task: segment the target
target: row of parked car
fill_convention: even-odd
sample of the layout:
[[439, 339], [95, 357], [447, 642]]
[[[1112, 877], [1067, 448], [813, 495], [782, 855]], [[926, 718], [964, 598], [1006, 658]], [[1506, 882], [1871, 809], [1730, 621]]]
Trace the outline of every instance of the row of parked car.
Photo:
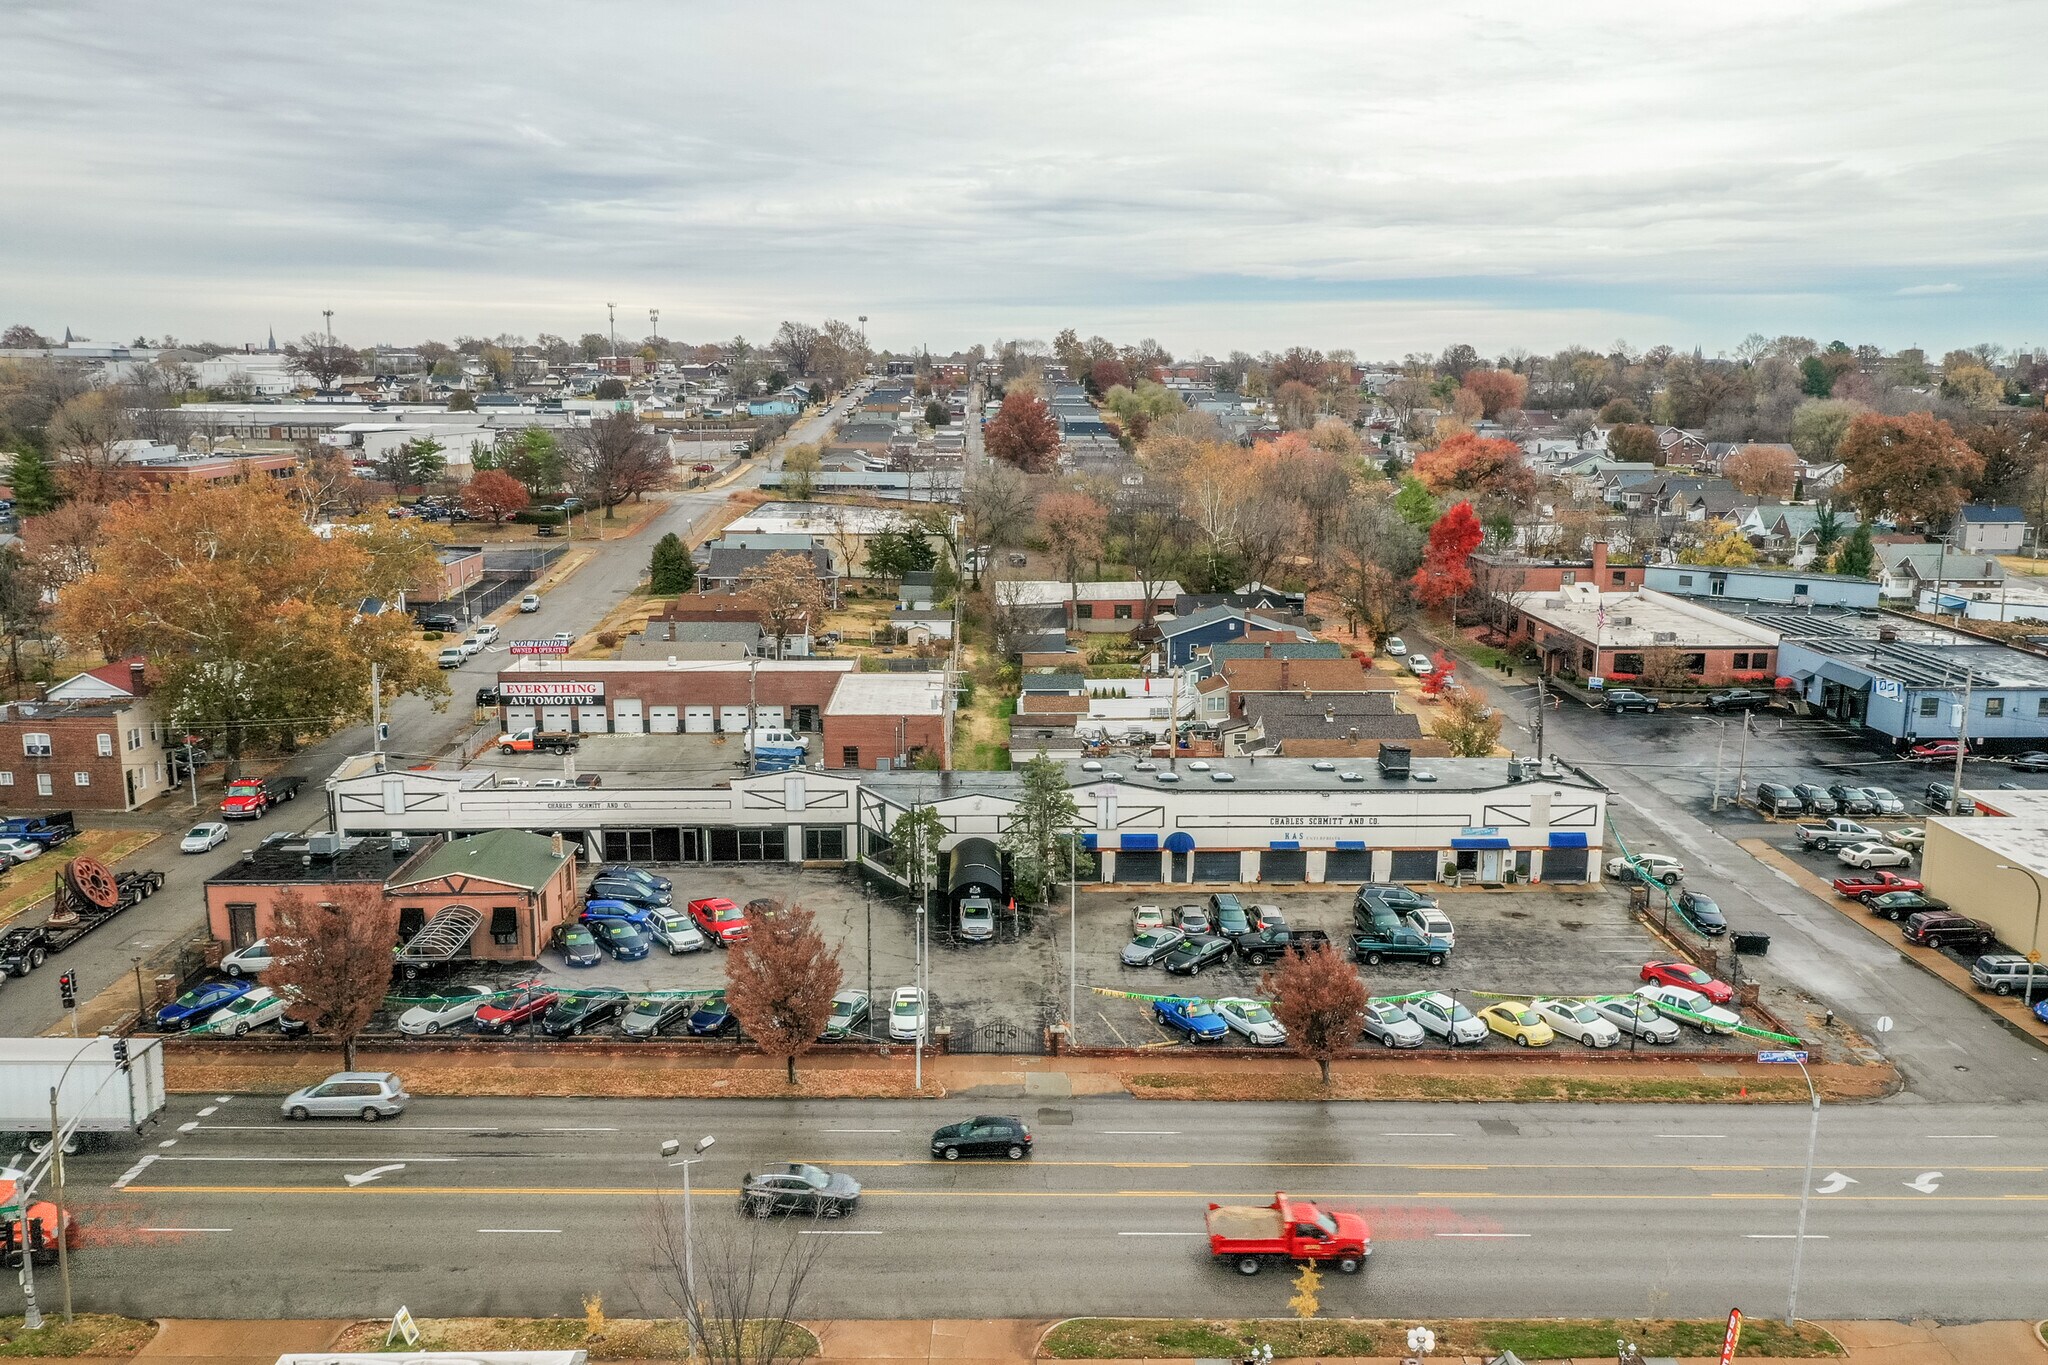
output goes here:
[[[1186, 904], [1169, 912], [1156, 905], [1139, 905], [1133, 913], [1133, 938], [1120, 953], [1120, 964], [1132, 968], [1160, 966], [1173, 975], [1197, 976], [1206, 968], [1235, 958], [1248, 966], [1269, 965], [1289, 953], [1303, 954], [1332, 943], [1326, 931], [1290, 926], [1277, 906], [1265, 904], [1246, 906], [1232, 893], [1214, 893], [1206, 905]], [[1442, 967], [1455, 947], [1455, 929], [1434, 898], [1398, 884], [1368, 884], [1361, 887], [1354, 898], [1354, 928], [1348, 948], [1353, 960], [1372, 966], [1388, 959], [1414, 959]]]

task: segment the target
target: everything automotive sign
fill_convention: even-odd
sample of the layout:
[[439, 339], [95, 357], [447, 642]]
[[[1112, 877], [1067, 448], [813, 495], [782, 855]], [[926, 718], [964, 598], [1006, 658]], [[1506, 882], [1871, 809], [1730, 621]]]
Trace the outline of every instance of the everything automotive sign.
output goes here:
[[498, 687], [499, 695], [507, 701], [523, 700], [542, 701], [602, 701], [604, 696], [604, 682], [596, 680], [550, 680], [501, 681]]

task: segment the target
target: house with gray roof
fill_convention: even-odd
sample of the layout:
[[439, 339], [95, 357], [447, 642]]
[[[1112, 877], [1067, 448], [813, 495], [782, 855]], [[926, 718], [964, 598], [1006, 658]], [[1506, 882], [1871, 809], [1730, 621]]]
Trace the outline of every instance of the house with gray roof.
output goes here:
[[1942, 543], [1879, 546], [1880, 584], [1885, 599], [1917, 601], [1924, 587], [1967, 597], [1974, 592], [1996, 593], [2007, 577], [2003, 564], [1996, 557], [1962, 553]]
[[1951, 535], [1959, 549], [1972, 553], [1989, 555], [2015, 553], [2022, 549], [2026, 541], [2027, 521], [2024, 511], [2015, 506], [1980, 504], [1968, 504], [1960, 508], [1951, 529]]
[[698, 593], [741, 590], [758, 579], [767, 561], [778, 554], [794, 554], [809, 560], [824, 589], [827, 606], [836, 607], [839, 602], [839, 578], [833, 567], [829, 550], [816, 546], [805, 551], [713, 549], [699, 572]]

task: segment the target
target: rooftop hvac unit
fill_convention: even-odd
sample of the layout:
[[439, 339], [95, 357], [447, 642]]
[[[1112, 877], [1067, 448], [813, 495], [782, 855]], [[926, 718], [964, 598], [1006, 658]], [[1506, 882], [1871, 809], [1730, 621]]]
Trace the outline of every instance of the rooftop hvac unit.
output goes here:
[[1410, 777], [1411, 749], [1408, 745], [1382, 742], [1377, 761], [1381, 774], [1385, 777], [1404, 780]]
[[330, 858], [337, 856], [341, 850], [341, 840], [337, 833], [321, 833], [309, 836], [307, 840], [307, 851], [311, 857]]
[[1662, 644], [1674, 643], [1677, 639], [1677, 633], [1672, 631], [1659, 631], [1654, 633], [1653, 639], [1655, 643]]

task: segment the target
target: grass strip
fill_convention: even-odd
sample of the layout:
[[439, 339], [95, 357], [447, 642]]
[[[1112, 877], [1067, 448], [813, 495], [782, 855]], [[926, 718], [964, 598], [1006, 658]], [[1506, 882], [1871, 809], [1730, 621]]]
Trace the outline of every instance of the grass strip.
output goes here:
[[[1236, 1320], [1090, 1318], [1069, 1320], [1053, 1328], [1040, 1347], [1041, 1356], [1057, 1359], [1235, 1359], [1268, 1345], [1276, 1358], [1395, 1356], [1405, 1354], [1407, 1322], [1337, 1318]], [[1527, 1320], [1451, 1320], [1432, 1323], [1439, 1355], [1492, 1355], [1509, 1350], [1528, 1360], [1612, 1357], [1618, 1340], [1634, 1341], [1644, 1356], [1711, 1357], [1719, 1352], [1725, 1330], [1724, 1320], [1531, 1319]], [[1844, 1355], [1840, 1342], [1823, 1330], [1805, 1322], [1793, 1329], [1773, 1320], [1747, 1319], [1739, 1348], [1742, 1358], [1808, 1359]]]
[[[414, 1351], [481, 1352], [552, 1351], [586, 1350], [591, 1361], [683, 1360], [689, 1357], [686, 1326], [682, 1319], [625, 1319], [600, 1316], [596, 1318], [489, 1318], [417, 1319], [421, 1339], [417, 1348], [384, 1342], [389, 1326], [381, 1320], [355, 1324], [335, 1347], [336, 1352], [401, 1354]], [[818, 1343], [809, 1330], [793, 1323], [780, 1359], [806, 1359], [817, 1354]]]
[[66, 1325], [53, 1310], [40, 1331], [25, 1331], [21, 1315], [0, 1317], [0, 1358], [131, 1358], [156, 1335], [156, 1325], [152, 1321], [88, 1313], [77, 1314], [74, 1321]]

